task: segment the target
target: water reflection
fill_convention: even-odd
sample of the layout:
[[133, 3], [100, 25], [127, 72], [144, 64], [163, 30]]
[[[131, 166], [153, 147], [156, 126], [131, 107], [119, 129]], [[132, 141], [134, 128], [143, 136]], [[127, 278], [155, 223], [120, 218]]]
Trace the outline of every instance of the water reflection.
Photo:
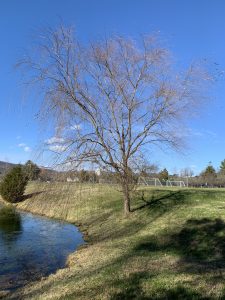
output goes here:
[[16, 210], [12, 207], [4, 207], [0, 209], [0, 233], [3, 239], [7, 239], [7, 240], [12, 238], [13, 240], [21, 233], [22, 229], [21, 219], [20, 214], [16, 212]]
[[28, 282], [49, 274], [54, 272], [59, 268], [65, 267], [67, 256], [78, 246], [83, 243], [82, 235], [74, 225], [36, 216], [28, 213], [20, 213], [9, 207], [0, 208], [0, 290], [13, 290], [24, 285]]

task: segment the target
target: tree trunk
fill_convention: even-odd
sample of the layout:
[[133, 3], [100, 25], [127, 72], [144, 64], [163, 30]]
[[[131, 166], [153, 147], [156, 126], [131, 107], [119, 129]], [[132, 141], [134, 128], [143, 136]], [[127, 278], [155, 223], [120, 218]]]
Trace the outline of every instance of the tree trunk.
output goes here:
[[124, 204], [124, 213], [126, 217], [131, 211], [130, 206], [130, 194], [128, 186], [124, 186], [123, 188]]

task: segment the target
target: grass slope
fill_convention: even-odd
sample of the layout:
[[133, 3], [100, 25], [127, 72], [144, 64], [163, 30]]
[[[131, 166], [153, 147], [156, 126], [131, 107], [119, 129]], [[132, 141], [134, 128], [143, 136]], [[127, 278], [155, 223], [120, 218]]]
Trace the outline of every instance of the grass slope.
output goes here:
[[114, 187], [97, 185], [91, 186], [87, 185], [65, 184], [51, 184], [30, 185], [27, 191], [27, 199], [18, 204], [19, 208], [80, 224], [88, 240], [88, 246], [84, 247], [69, 257], [69, 267], [58, 272], [39, 282], [34, 283], [13, 294], [11, 298], [18, 299], [22, 294], [22, 299], [151, 299], [225, 299], [225, 191], [220, 189], [211, 190], [177, 189], [158, 189], [146, 188], [138, 191], [132, 202], [133, 213], [127, 219], [123, 217], [121, 196]]

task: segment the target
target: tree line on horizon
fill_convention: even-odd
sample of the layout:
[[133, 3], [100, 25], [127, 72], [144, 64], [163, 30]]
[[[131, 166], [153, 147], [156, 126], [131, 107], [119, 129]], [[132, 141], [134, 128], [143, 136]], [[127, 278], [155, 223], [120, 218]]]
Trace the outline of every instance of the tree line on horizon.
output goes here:
[[[95, 170], [91, 169], [63, 170], [59, 171], [52, 169], [39, 166], [30, 160], [28, 160], [24, 165], [18, 164], [7, 164], [8, 168], [5, 168], [1, 175], [2, 177], [8, 173], [12, 168], [17, 166], [21, 166], [23, 172], [28, 179], [28, 181], [34, 181], [36, 180], [44, 182], [51, 181], [61, 181], [87, 183], [87, 182], [98, 183], [118, 183], [116, 172], [114, 172], [102, 169], [97, 169]], [[133, 177], [137, 178], [140, 177], [158, 178], [160, 181], [173, 180], [180, 180], [188, 177], [192, 183], [196, 182], [200, 179], [206, 183], [211, 185], [215, 184], [218, 179], [225, 181], [225, 158], [221, 163], [219, 169], [217, 170], [214, 168], [211, 162], [209, 162], [205, 169], [198, 174], [194, 176], [194, 171], [190, 168], [185, 168], [181, 169], [179, 173], [171, 173], [165, 168], [161, 169], [155, 164], [144, 164], [140, 166], [140, 168], [133, 173]]]
[[[39, 167], [30, 160], [29, 160], [23, 165], [17, 165], [11, 168], [0, 183], [0, 193], [3, 198], [4, 199], [9, 202], [15, 202], [20, 201], [23, 197], [27, 183], [30, 181], [59, 182], [99, 183], [119, 184], [118, 174], [115, 172], [104, 171], [98, 172], [91, 170], [86, 170], [82, 169], [78, 171], [73, 170], [61, 172], [54, 171], [51, 173], [45, 173], [50, 171]], [[161, 182], [165, 182], [169, 180], [183, 180], [188, 178], [188, 186], [197, 187], [225, 187], [225, 158], [221, 163], [218, 171], [214, 168], [210, 162], [204, 170], [198, 176], [193, 176], [193, 171], [188, 168], [181, 170], [180, 174], [169, 174], [168, 170], [165, 168], [159, 172], [156, 164], [142, 166], [142, 170], [132, 175], [134, 182], [137, 186], [139, 177], [150, 178], [158, 178]]]

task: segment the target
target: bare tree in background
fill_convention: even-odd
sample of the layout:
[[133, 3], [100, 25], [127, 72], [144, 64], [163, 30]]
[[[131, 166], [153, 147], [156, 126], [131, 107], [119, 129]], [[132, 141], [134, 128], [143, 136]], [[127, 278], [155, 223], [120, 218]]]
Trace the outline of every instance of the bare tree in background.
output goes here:
[[154, 144], [171, 146], [179, 150], [182, 140], [182, 121], [193, 112], [203, 98], [202, 93], [206, 83], [211, 80], [208, 75], [197, 66], [192, 65], [185, 71], [175, 72], [172, 66], [170, 54], [167, 49], [163, 48], [154, 36], [145, 36], [138, 40], [121, 37], [113, 37], [81, 46], [72, 29], [61, 26], [56, 31], [49, 29], [40, 37], [36, 51], [22, 60], [20, 64], [24, 67], [31, 83], [38, 84], [43, 101], [41, 116], [45, 116], [53, 122], [56, 129], [55, 144], [52, 140], [50, 149], [58, 153], [64, 163], [94, 163], [114, 171], [118, 176], [124, 197], [124, 211], [127, 215], [131, 210], [130, 206], [131, 192], [133, 185], [132, 167], [140, 153], [147, 153]]
[[194, 174], [193, 170], [191, 168], [187, 167], [185, 168], [180, 170], [180, 176], [183, 177], [192, 177]]

